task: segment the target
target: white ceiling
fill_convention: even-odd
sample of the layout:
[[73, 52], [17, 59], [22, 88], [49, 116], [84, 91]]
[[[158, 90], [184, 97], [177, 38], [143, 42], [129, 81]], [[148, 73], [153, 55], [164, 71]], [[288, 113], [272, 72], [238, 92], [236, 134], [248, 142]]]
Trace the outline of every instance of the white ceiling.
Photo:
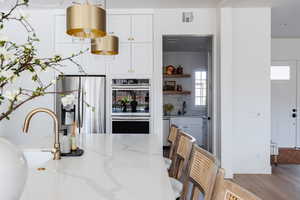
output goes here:
[[[107, 8], [186, 8], [209, 7], [215, 7], [220, 4], [222, 5], [243, 6], [269, 5], [270, 2], [275, 1], [286, 1], [284, 0], [107, 0]], [[45, 8], [61, 8], [71, 4], [73, 2], [85, 2], [86, 0], [30, 0], [30, 4], [32, 7]], [[17, 0], [0, 0], [0, 5], [3, 6], [11, 5]], [[91, 3], [99, 2], [103, 2], [105, 0], [87, 0]]]
[[[300, 37], [300, 0], [107, 0], [107, 8], [186, 8], [209, 7], [215, 7], [218, 5], [225, 6], [242, 7], [265, 6], [272, 6], [272, 37]], [[30, 0], [30, 4], [32, 8], [63, 8], [71, 4], [73, 1], [78, 2], [83, 2], [87, 0]], [[0, 7], [2, 8], [7, 7], [13, 5], [16, 0], [0, 0]], [[100, 3], [105, 0], [88, 0], [89, 2], [94, 3]]]
[[276, 5], [273, 6], [272, 11], [272, 37], [281, 37], [285, 38], [285, 37], [289, 38], [300, 37], [300, 0], [284, 0], [284, 3]]

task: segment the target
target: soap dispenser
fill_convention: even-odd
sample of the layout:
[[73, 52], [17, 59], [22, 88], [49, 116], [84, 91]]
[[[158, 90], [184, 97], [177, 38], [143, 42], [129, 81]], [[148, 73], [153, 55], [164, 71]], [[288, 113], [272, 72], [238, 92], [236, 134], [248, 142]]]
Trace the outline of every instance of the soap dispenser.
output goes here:
[[62, 138], [62, 147], [61, 149], [62, 153], [66, 154], [71, 152], [71, 143], [69, 138], [67, 129], [64, 129], [63, 135]]

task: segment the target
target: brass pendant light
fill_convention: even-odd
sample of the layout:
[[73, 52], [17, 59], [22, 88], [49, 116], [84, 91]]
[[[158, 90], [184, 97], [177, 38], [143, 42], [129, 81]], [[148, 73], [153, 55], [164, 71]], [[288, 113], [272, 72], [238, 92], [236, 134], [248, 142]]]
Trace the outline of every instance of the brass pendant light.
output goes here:
[[91, 52], [92, 54], [105, 55], [117, 55], [119, 52], [119, 41], [118, 37], [110, 35], [107, 35], [107, 36], [100, 38], [92, 39], [91, 42]]
[[102, 37], [106, 35], [106, 12], [103, 8], [92, 5], [87, 2], [88, 3], [80, 4], [76, 4], [71, 6], [67, 8], [67, 34], [68, 34], [75, 37], [86, 38], [95, 38]]

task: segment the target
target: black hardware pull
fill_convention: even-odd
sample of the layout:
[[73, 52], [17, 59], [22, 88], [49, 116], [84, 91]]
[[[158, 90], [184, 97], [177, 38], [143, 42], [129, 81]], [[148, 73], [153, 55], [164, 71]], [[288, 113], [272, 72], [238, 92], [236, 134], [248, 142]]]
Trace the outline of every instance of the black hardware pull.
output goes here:
[[292, 112], [297, 112], [297, 109], [292, 109]]
[[298, 117], [297, 116], [297, 114], [293, 113], [292, 116], [294, 118]]

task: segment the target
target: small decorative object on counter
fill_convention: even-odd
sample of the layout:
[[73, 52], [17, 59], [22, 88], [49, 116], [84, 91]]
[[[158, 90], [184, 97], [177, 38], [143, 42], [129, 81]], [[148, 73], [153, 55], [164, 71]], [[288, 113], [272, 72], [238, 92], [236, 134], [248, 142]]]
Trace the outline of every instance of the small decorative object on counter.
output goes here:
[[61, 152], [67, 154], [65, 153], [70, 153], [71, 151], [71, 143], [70, 138], [69, 138], [67, 129], [64, 129], [64, 132], [62, 138], [62, 145]]
[[176, 70], [176, 74], [183, 74], [183, 69], [182, 65], [181, 66], [180, 64]]
[[73, 123], [72, 130], [70, 138], [70, 144], [69, 148], [71, 150], [67, 153], [63, 153], [62, 151], [61, 156], [66, 157], [78, 157], [83, 155], [84, 154], [84, 150], [79, 148], [77, 145], [77, 141], [76, 137], [77, 133], [76, 134], [77, 130], [77, 123], [76, 121]]
[[164, 107], [164, 112], [166, 116], [170, 115], [173, 109], [174, 109], [174, 105], [172, 104], [165, 104]]
[[170, 65], [166, 67], [166, 73], [167, 75], [171, 75], [176, 73], [176, 70], [174, 66], [172, 65]]
[[77, 122], [75, 121], [73, 124], [73, 126], [71, 136], [71, 150], [73, 151], [77, 150], [77, 146], [76, 135], [77, 126]]
[[182, 85], [177, 85], [177, 91], [182, 92], [183, 88], [182, 90]]

